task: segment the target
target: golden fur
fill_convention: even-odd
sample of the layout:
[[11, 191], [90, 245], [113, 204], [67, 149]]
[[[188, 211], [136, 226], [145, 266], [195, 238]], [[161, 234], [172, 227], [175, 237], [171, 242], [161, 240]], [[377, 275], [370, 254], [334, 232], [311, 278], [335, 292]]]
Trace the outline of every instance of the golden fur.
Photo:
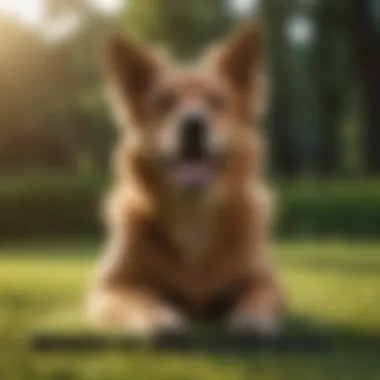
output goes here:
[[[152, 332], [162, 328], [184, 326], [192, 317], [221, 316], [218, 304], [228, 300], [223, 311], [232, 326], [249, 326], [251, 321], [262, 318], [277, 319], [283, 307], [282, 293], [268, 249], [271, 207], [270, 195], [262, 180], [263, 144], [258, 133], [250, 128], [256, 96], [254, 79], [259, 70], [261, 62], [260, 34], [256, 26], [249, 25], [245, 27], [224, 46], [215, 52], [203, 66], [194, 68], [176, 68], [135, 42], [113, 37], [108, 44], [105, 62], [111, 85], [113, 107], [120, 125], [121, 135], [115, 156], [116, 181], [107, 199], [107, 218], [109, 229], [108, 246], [98, 271], [90, 299], [90, 315], [93, 319], [145, 332]], [[186, 192], [172, 185], [155, 161], [156, 149], [169, 149], [175, 115], [165, 121], [150, 108], [153, 94], [165, 87], [173, 88], [184, 101], [200, 105], [208, 91], [222, 91], [230, 104], [221, 116], [215, 112], [210, 116], [216, 126], [212, 133], [221, 141], [228, 142], [231, 152], [223, 170], [207, 190], [195, 194]], [[178, 105], [177, 114], [182, 112]]]

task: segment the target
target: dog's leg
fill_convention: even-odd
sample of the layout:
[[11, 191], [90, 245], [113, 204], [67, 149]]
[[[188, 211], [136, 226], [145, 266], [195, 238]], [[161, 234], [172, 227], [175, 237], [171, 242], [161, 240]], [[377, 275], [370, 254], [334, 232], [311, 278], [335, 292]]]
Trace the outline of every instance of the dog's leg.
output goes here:
[[88, 310], [90, 319], [98, 325], [118, 327], [129, 332], [141, 335], [149, 335], [156, 332], [169, 330], [176, 331], [182, 331], [186, 326], [185, 320], [179, 312], [172, 307], [163, 303], [155, 294], [133, 286], [123, 288], [122, 290], [102, 289], [94, 291], [90, 298]]
[[252, 279], [246, 282], [241, 292], [237, 298], [232, 310], [229, 321], [231, 327], [235, 330], [243, 332], [263, 334], [265, 335], [277, 333], [280, 329], [281, 319], [285, 311], [284, 302], [284, 297], [281, 289], [273, 274], [258, 276], [252, 276]]

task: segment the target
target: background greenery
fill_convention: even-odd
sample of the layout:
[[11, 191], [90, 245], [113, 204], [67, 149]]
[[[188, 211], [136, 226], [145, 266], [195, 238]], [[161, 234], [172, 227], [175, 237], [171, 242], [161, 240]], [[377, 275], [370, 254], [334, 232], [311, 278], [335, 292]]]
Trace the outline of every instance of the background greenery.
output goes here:
[[38, 20], [32, 25], [0, 9], [0, 32], [3, 36], [0, 57], [0, 237], [6, 239], [47, 235], [62, 236], [95, 234], [99, 232], [98, 205], [108, 177], [110, 152], [115, 141], [115, 128], [108, 114], [103, 95], [103, 78], [100, 68], [101, 47], [105, 36], [117, 29], [168, 48], [178, 60], [193, 60], [211, 43], [223, 38], [238, 24], [247, 19], [256, 20], [261, 23], [265, 38], [268, 64], [270, 101], [267, 112], [260, 109], [252, 126], [263, 128], [270, 144], [269, 173], [279, 187], [281, 214], [277, 230], [280, 236], [314, 236], [339, 235], [347, 237], [377, 237], [379, 228], [379, 188], [377, 178], [380, 171], [379, 130], [379, 108], [380, 82], [378, 71], [380, 60], [380, 16], [376, 1], [276, 0], [224, 0], [181, 2], [174, 0], [145, 0], [113, 1], [115, 7], [101, 8], [95, 4], [110, 3], [106, 1], [68, 0], [36, 0], [42, 10]]
[[[154, 43], [166, 46], [177, 59], [191, 60], [210, 44], [223, 38], [237, 24], [246, 19], [259, 19], [265, 34], [272, 96], [266, 128], [271, 142], [272, 168], [276, 175], [288, 177], [301, 176], [307, 173], [319, 176], [349, 175], [353, 176], [378, 174], [380, 169], [380, 155], [377, 148], [379, 111], [377, 106], [380, 84], [378, 69], [380, 53], [379, 11], [376, 0], [286, 0], [224, 0], [181, 2], [174, 0], [111, 0], [38, 0], [42, 12], [35, 26], [28, 25], [4, 12], [0, 13], [0, 29], [2, 40], [0, 73], [2, 105], [0, 109], [0, 167], [7, 170], [20, 170], [36, 166], [74, 171], [80, 167], [104, 168], [114, 136], [112, 124], [104, 107], [99, 59], [101, 42], [106, 34], [117, 28]], [[94, 4], [118, 3], [113, 12], [105, 12]]]
[[[60, 238], [68, 238], [76, 236], [100, 236], [102, 230], [101, 209], [100, 204], [109, 182], [108, 177], [86, 172], [79, 176], [68, 173], [40, 173], [32, 172], [22, 176], [4, 175], [1, 181], [4, 185], [0, 187], [0, 238], [6, 240], [51, 237]], [[305, 180], [279, 182], [273, 185], [277, 190], [278, 206], [275, 232], [278, 237], [343, 237], [347, 239], [375, 239], [379, 237], [380, 215], [380, 182], [375, 180], [362, 180], [358, 182], [340, 179], [327, 181]]]

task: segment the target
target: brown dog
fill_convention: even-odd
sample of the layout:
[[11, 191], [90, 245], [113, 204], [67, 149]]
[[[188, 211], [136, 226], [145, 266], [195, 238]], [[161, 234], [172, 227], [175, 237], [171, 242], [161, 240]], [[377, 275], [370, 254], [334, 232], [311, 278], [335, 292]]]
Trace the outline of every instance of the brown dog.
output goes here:
[[195, 67], [178, 67], [135, 42], [118, 37], [111, 38], [107, 46], [106, 65], [113, 97], [111, 102], [121, 128], [120, 143], [116, 153], [117, 180], [107, 202], [109, 229], [109, 246], [99, 271], [90, 301], [90, 315], [96, 320], [150, 333], [162, 328], [183, 327], [191, 317], [225, 317], [232, 327], [265, 329], [277, 322], [282, 311], [282, 295], [267, 248], [269, 227], [269, 199], [267, 190], [263, 187], [261, 169], [263, 157], [262, 143], [251, 125], [256, 101], [255, 80], [261, 66], [260, 33], [255, 25], [247, 25], [223, 47], [215, 51], [206, 63]]

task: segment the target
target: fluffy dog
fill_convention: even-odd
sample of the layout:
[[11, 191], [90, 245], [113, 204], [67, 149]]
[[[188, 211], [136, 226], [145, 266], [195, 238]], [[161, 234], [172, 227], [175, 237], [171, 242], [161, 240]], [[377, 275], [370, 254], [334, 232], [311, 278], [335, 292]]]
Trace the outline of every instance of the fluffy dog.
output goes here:
[[255, 106], [260, 101], [256, 79], [262, 66], [260, 33], [257, 25], [245, 25], [225, 44], [208, 54], [208, 59], [197, 65], [179, 66], [135, 41], [118, 36], [111, 37], [107, 44], [105, 60], [112, 107], [120, 128], [120, 139], [115, 155], [116, 180], [107, 200], [107, 218], [109, 230], [109, 242], [90, 297], [90, 315], [94, 320], [120, 326], [126, 329], [149, 333], [168, 328], [185, 328], [191, 319], [214, 317], [229, 324], [233, 328], [250, 328], [266, 330], [276, 325], [283, 311], [283, 296], [268, 249], [268, 238], [270, 227], [270, 196], [262, 181], [263, 144], [258, 133], [251, 127]]

